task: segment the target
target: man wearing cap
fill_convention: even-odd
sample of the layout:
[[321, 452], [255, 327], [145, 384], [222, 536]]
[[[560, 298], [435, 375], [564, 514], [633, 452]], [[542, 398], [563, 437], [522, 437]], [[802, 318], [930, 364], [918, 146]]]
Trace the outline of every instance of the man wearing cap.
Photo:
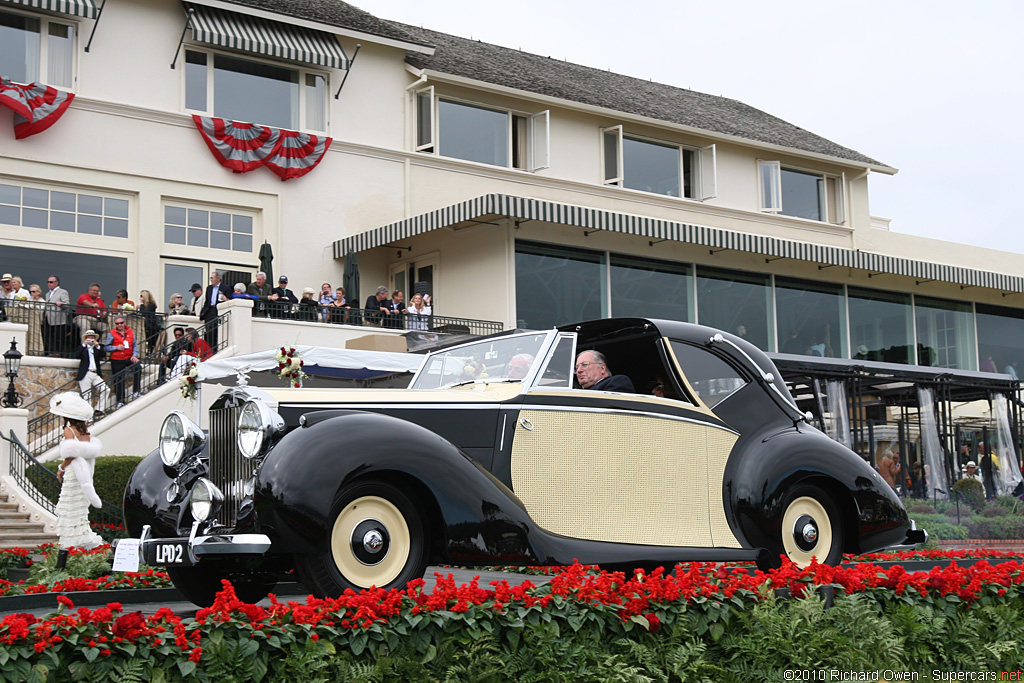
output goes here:
[[967, 479], [972, 479], [982, 483], [982, 479], [981, 474], [978, 470], [976, 462], [972, 460], [966, 463], [964, 478]]
[[138, 346], [135, 339], [133, 330], [127, 326], [124, 316], [118, 314], [114, 319], [114, 329], [107, 335], [104, 349], [110, 355], [111, 371], [115, 379], [115, 391], [118, 407], [125, 402], [125, 378], [120, 373], [128, 368], [132, 368], [133, 382], [133, 393], [132, 398], [136, 398], [140, 392], [141, 370], [138, 353]]
[[99, 417], [103, 415], [102, 407], [108, 405], [110, 393], [109, 389], [102, 378], [101, 364], [104, 358], [104, 351], [98, 342], [98, 335], [95, 331], [90, 329], [83, 336], [83, 341], [78, 350], [79, 367], [75, 379], [79, 382], [80, 391], [84, 396], [91, 388], [93, 397], [100, 396], [94, 416]]
[[0, 281], [3, 286], [3, 290], [2, 296], [7, 299], [12, 300], [16, 299], [29, 300], [29, 293], [20, 284], [18, 278], [8, 273], [4, 273]]
[[69, 328], [70, 315], [72, 311], [68, 292], [60, 286], [60, 278], [55, 275], [50, 275], [47, 279], [48, 292], [45, 298], [46, 303], [41, 328], [41, 332], [44, 348], [44, 353], [48, 356], [66, 356]]
[[76, 314], [74, 321], [83, 336], [86, 330], [92, 329], [102, 336], [108, 331], [108, 325], [105, 317], [107, 313], [105, 301], [101, 298], [100, 286], [98, 283], [90, 283], [87, 292], [78, 297]]
[[292, 318], [293, 305], [298, 303], [298, 299], [292, 290], [287, 287], [289, 281], [287, 277], [283, 275], [279, 277], [278, 286], [272, 290], [269, 300], [271, 301], [270, 308], [271, 317], [280, 318]]
[[203, 298], [203, 287], [198, 283], [193, 283], [189, 291], [192, 295], [193, 299], [189, 306], [191, 315], [198, 317], [202, 309], [204, 299]]

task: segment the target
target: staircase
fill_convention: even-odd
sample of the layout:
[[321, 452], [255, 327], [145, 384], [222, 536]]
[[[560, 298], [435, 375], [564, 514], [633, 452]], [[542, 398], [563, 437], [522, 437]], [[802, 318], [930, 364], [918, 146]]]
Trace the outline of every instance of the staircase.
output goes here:
[[29, 512], [20, 512], [18, 503], [9, 502], [7, 494], [0, 494], [0, 547], [5, 548], [33, 548], [46, 543], [56, 543], [58, 539], [57, 535], [44, 532], [44, 524], [40, 522], [31, 523]]

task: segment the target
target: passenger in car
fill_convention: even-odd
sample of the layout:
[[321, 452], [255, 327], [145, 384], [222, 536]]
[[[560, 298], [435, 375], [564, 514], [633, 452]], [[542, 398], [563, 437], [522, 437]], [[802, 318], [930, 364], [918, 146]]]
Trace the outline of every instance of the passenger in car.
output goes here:
[[607, 360], [602, 353], [591, 350], [587, 350], [580, 353], [577, 357], [575, 367], [576, 376], [581, 388], [602, 391], [611, 391], [631, 393], [635, 393], [634, 385], [627, 375], [612, 375], [608, 367]]

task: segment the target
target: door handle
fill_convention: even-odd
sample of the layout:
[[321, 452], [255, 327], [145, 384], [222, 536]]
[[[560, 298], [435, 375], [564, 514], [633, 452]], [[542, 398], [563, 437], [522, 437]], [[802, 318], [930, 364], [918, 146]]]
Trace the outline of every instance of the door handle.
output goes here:
[[524, 417], [519, 420], [520, 425], [525, 429], [529, 431], [533, 431], [533, 425], [532, 421]]

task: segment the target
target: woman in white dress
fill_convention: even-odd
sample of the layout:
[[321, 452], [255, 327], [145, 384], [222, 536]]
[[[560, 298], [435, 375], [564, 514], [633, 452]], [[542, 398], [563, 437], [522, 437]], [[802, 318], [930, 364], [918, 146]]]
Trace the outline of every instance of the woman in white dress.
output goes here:
[[408, 318], [408, 329], [413, 330], [422, 330], [424, 331], [429, 329], [429, 319], [432, 314], [432, 310], [431, 306], [425, 304], [423, 295], [416, 293], [412, 298], [409, 305], [406, 310], [406, 314]]
[[66, 392], [52, 397], [50, 403], [50, 412], [65, 419], [64, 438], [60, 445], [60, 454], [63, 460], [57, 472], [58, 479], [62, 480], [62, 487], [56, 508], [58, 541], [62, 547], [94, 548], [104, 543], [103, 539], [91, 529], [88, 518], [89, 506], [99, 508], [103, 505], [93, 485], [94, 462], [101, 451], [102, 445], [99, 440], [89, 434], [87, 422], [93, 415], [92, 407], [76, 393]]

